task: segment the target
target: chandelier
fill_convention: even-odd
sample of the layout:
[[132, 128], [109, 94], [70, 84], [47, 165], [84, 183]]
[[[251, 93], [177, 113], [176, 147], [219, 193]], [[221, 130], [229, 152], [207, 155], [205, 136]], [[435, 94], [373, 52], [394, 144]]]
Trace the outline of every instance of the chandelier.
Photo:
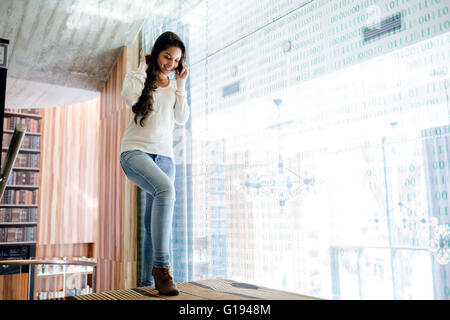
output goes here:
[[436, 255], [436, 259], [439, 264], [444, 265], [450, 263], [450, 228], [448, 224], [439, 224], [439, 220], [435, 217], [430, 219], [430, 225], [432, 229], [431, 232], [431, 238], [429, 242], [429, 247], [430, 251]]
[[309, 176], [307, 170], [301, 175], [288, 168], [282, 158], [281, 145], [281, 125], [279, 109], [282, 102], [282, 99], [274, 99], [273, 101], [277, 108], [277, 113], [278, 119], [277, 123], [278, 131], [278, 162], [270, 169], [266, 172], [261, 173], [261, 171], [255, 174], [247, 174], [245, 180], [236, 181], [235, 184], [238, 190], [243, 190], [249, 200], [253, 201], [259, 198], [271, 198], [275, 200], [282, 210], [288, 200], [297, 196], [304, 191], [311, 192], [315, 192], [316, 182], [315, 177]]
[[[442, 265], [447, 265], [450, 261], [450, 228], [449, 224], [439, 224], [439, 219], [436, 217], [427, 217], [427, 213], [424, 211], [415, 212], [417, 211], [405, 205], [402, 201], [398, 200], [397, 204], [389, 209], [388, 211], [394, 214], [394, 218], [389, 218], [390, 222], [398, 226], [400, 234], [406, 238], [410, 238], [419, 236], [418, 231], [427, 232], [428, 242], [426, 245], [432, 254], [434, 254], [437, 262]], [[396, 178], [398, 167], [397, 163], [398, 151], [395, 145], [398, 140], [395, 129], [398, 122], [391, 122], [390, 124], [393, 130], [393, 141], [392, 146], [393, 160], [391, 165], [394, 169], [394, 181], [398, 181], [398, 178]], [[422, 168], [423, 164], [417, 167]]]

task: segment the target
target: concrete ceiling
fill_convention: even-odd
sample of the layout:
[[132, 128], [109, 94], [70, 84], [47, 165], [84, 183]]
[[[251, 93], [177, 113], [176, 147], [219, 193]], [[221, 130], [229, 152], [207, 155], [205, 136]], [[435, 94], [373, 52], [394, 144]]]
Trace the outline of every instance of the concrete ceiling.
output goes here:
[[185, 1], [181, 0], [0, 0], [0, 38], [9, 40], [8, 55], [8, 71], [5, 106], [11, 108], [53, 107], [79, 103], [98, 97], [124, 46], [128, 46], [133, 44], [147, 16], [151, 14], [176, 18], [199, 2], [198, 0]]

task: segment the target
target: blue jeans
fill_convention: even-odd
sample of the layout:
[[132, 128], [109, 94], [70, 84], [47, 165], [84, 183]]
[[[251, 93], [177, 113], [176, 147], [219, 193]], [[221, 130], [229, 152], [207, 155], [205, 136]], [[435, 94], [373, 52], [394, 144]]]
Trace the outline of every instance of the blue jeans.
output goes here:
[[120, 161], [123, 171], [130, 180], [146, 192], [146, 200], [144, 222], [145, 227], [143, 248], [142, 253], [142, 265], [141, 280], [140, 286], [150, 286], [154, 284], [151, 272], [153, 266], [157, 267], [170, 266], [169, 245], [172, 225], [172, 221], [175, 202], [175, 189], [174, 185], [175, 173], [175, 166], [173, 160], [169, 157], [148, 153], [138, 150], [124, 151], [120, 156]]

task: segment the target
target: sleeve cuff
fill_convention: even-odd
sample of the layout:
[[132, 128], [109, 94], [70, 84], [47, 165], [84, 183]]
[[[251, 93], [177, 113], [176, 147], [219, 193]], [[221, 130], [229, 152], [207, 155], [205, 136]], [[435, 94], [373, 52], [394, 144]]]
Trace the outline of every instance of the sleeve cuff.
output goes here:
[[147, 70], [147, 64], [145, 62], [141, 62], [139, 65], [138, 70], [145, 73]]
[[176, 81], [177, 87], [177, 91], [185, 91], [185, 89], [186, 79], [177, 79]]

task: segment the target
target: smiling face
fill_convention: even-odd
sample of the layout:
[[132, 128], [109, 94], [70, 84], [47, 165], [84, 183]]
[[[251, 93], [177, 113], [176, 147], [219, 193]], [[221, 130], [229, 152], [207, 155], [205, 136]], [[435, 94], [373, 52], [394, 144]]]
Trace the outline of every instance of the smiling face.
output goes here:
[[176, 69], [179, 63], [181, 63], [180, 60], [182, 55], [182, 51], [180, 48], [172, 46], [160, 52], [157, 59], [157, 63], [160, 71], [167, 76]]

